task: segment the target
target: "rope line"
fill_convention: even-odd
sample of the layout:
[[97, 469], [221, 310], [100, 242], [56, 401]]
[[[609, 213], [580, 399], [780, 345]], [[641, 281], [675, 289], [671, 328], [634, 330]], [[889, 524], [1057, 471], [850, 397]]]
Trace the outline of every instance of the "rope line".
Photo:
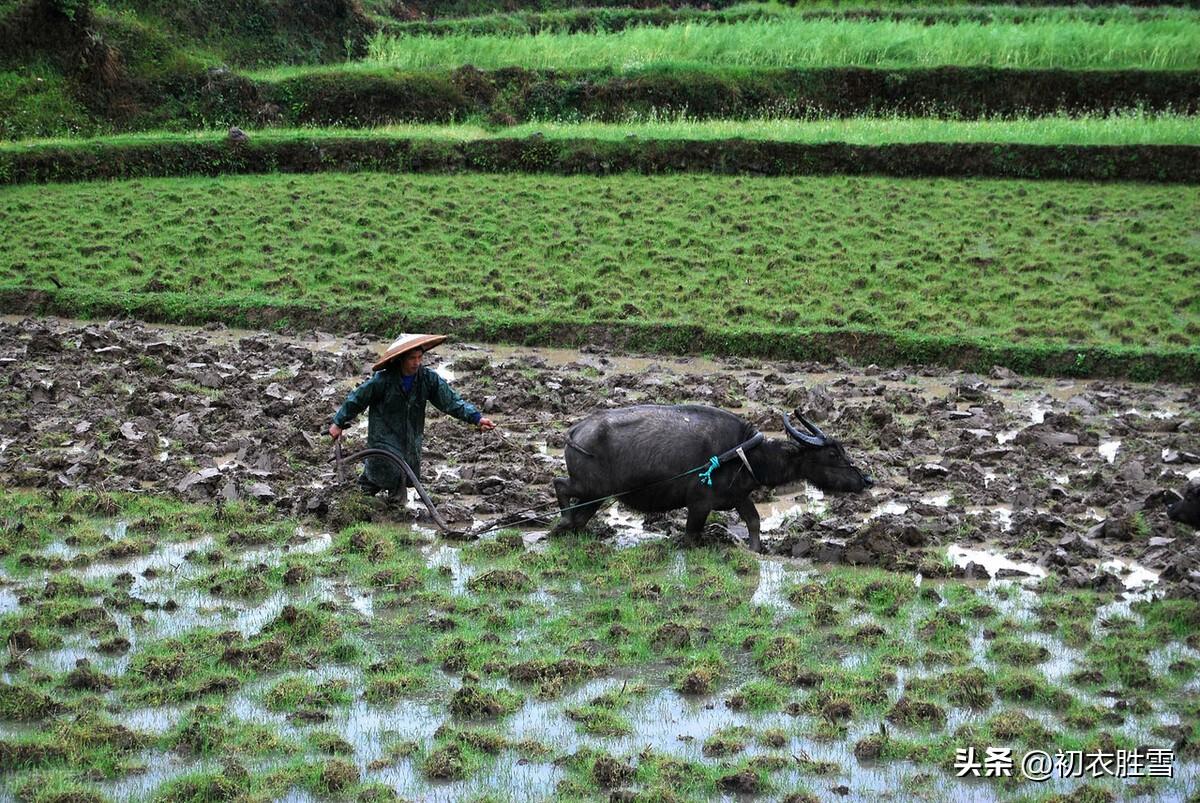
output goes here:
[[[564, 513], [584, 507], [615, 500], [620, 497], [670, 482], [703, 471], [699, 478], [702, 483], [712, 486], [712, 472], [721, 465], [722, 461], [740, 450], [757, 446], [763, 439], [762, 433], [757, 433], [750, 440], [720, 455], [711, 456], [708, 462], [664, 479], [616, 493], [600, 497], [563, 508], [558, 507], [557, 501], [545, 505], [524, 509], [515, 514], [554, 510]], [[400, 457], [389, 450], [366, 449], [351, 455], [346, 459], [351, 462], [372, 454], [390, 459], [405, 469], [437, 525], [447, 534], [467, 540], [477, 540], [480, 536], [493, 532], [511, 528], [527, 523], [541, 521], [543, 516], [539, 515], [501, 523], [502, 518], [489, 523], [484, 528], [465, 531], [454, 531], [444, 522], [412, 471]], [[342, 453], [340, 439], [335, 444], [335, 460], [338, 466], [339, 481], [342, 481]], [[496, 433], [510, 443], [502, 433]]]

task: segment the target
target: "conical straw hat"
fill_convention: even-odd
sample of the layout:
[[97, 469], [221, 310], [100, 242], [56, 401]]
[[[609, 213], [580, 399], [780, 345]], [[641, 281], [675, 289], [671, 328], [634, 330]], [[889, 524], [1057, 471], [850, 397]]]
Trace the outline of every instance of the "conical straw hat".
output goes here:
[[381, 370], [398, 357], [407, 352], [417, 348], [427, 351], [446, 341], [448, 337], [443, 335], [423, 334], [401, 334], [392, 343], [373, 367], [374, 372]]

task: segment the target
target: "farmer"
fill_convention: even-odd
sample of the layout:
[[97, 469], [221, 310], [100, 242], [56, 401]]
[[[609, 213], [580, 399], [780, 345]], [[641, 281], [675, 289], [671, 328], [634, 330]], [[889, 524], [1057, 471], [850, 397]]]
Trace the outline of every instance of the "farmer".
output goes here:
[[[329, 433], [336, 441], [353, 419], [369, 407], [368, 432], [368, 447], [394, 450], [420, 477], [420, 459], [427, 401], [453, 417], [479, 427], [480, 431], [493, 429], [495, 424], [462, 398], [434, 371], [421, 365], [423, 353], [447, 340], [447, 336], [422, 334], [401, 334], [389, 347], [378, 362], [374, 364], [372, 377], [352, 391], [334, 416]], [[407, 478], [401, 469], [387, 459], [367, 458], [359, 484], [366, 493], [373, 495], [385, 490], [393, 497], [405, 498]]]

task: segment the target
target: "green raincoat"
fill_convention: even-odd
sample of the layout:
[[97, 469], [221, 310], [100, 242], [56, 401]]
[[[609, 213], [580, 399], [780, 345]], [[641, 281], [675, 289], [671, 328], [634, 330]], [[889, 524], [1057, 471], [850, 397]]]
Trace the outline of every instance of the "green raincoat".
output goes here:
[[[351, 392], [334, 417], [334, 423], [345, 429], [364, 409], [369, 409], [367, 445], [372, 448], [386, 448], [398, 453], [419, 477], [426, 402], [451, 416], [468, 423], [477, 424], [482, 416], [474, 406], [460, 398], [447, 382], [431, 369], [423, 366], [418, 369], [411, 392], [405, 393], [399, 368], [384, 368]], [[378, 488], [391, 491], [404, 487], [407, 482], [401, 470], [389, 461], [378, 458], [367, 458], [363, 478]]]

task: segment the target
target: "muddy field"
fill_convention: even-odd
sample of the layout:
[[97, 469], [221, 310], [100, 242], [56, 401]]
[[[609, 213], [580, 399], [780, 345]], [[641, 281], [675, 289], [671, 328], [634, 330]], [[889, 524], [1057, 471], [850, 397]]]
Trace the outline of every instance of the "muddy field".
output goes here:
[[[430, 408], [423, 477], [444, 516], [463, 529], [542, 514], [553, 522], [552, 477], [565, 474], [561, 448], [565, 429], [594, 409], [637, 403], [703, 403], [738, 411], [770, 435], [780, 435], [779, 410], [800, 409], [838, 438], [878, 482], [869, 495], [828, 498], [811, 488], [758, 498], [768, 552], [792, 557], [938, 572], [922, 562], [933, 547], [950, 546], [968, 576], [1060, 573], [1066, 586], [1118, 590], [1156, 581], [1176, 594], [1200, 594], [1200, 554], [1188, 529], [1166, 520], [1163, 500], [1200, 474], [1200, 390], [1180, 386], [1024, 378], [999, 368], [986, 377], [941, 371], [683, 358], [642, 358], [555, 350], [449, 344], [431, 353], [431, 364], [499, 425], [499, 433], [480, 435]], [[395, 506], [369, 505], [337, 485], [326, 429], [333, 413], [385, 344], [364, 335], [284, 337], [261, 333], [11, 319], [0, 325], [0, 373], [5, 409], [29, 411], [0, 423], [0, 477], [13, 486], [169, 493], [191, 500], [258, 499], [293, 515], [327, 517], [336, 525], [367, 518], [406, 518]], [[683, 514], [646, 522], [616, 506], [597, 529], [601, 536], [676, 535], [682, 530]], [[745, 537], [733, 514], [726, 525], [711, 528], [715, 537]], [[365, 415], [351, 429], [347, 449], [365, 444]], [[1003, 554], [1009, 561], [972, 554], [979, 550]]]
[[[1200, 392], [1193, 388], [866, 367], [663, 358], [450, 344], [430, 353], [436, 368], [500, 427], [485, 435], [430, 410], [422, 475], [442, 514], [464, 529], [544, 515], [469, 545], [439, 537], [418, 505], [366, 499], [334, 475], [327, 422], [383, 345], [368, 336], [283, 335], [10, 318], [0, 323], [0, 392], [9, 415], [0, 425], [0, 479], [5, 487], [0, 630], [10, 649], [0, 688], [0, 795], [23, 799], [436, 799], [762, 799], [1000, 798], [1074, 794], [1080, 799], [1184, 799], [1197, 791], [1200, 553], [1193, 532], [1166, 519], [1162, 499], [1200, 476]], [[778, 410], [801, 408], [877, 480], [869, 495], [830, 498], [804, 487], [758, 498], [767, 557], [738, 547], [746, 532], [733, 513], [711, 521], [706, 547], [680, 550], [683, 513], [647, 520], [614, 506], [598, 516], [589, 534], [547, 539], [565, 428], [597, 407], [686, 400], [739, 410], [770, 436], [780, 429]], [[1174, 750], [1174, 779], [1056, 779], [1043, 784], [956, 780], [948, 762], [957, 747], [991, 744], [1052, 750], [1151, 746]], [[350, 431], [351, 443], [365, 438], [365, 420]]]

